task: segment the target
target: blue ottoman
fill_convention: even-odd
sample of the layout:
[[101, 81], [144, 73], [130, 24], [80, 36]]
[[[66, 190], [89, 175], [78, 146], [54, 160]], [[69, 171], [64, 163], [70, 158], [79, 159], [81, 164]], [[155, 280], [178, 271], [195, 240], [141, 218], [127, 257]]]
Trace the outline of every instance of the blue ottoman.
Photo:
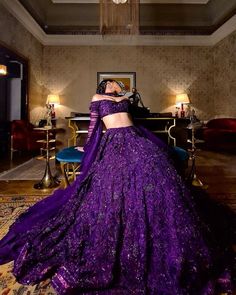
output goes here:
[[60, 163], [61, 169], [64, 177], [64, 181], [65, 187], [69, 185], [70, 183], [70, 176], [72, 175], [73, 180], [75, 180], [77, 172], [80, 166], [80, 164], [82, 160], [84, 152], [78, 151], [79, 150], [75, 149], [75, 146], [71, 146], [73, 147], [65, 148], [63, 149], [56, 154], [56, 158]]

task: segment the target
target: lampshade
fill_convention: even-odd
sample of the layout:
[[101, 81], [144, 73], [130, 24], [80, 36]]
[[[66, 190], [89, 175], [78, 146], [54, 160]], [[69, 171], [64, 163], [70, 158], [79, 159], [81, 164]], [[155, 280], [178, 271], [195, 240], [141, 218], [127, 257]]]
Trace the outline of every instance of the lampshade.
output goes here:
[[190, 102], [188, 95], [185, 93], [181, 94], [177, 94], [176, 97], [176, 104], [189, 104]]
[[48, 104], [59, 105], [60, 104], [60, 100], [58, 95], [55, 95], [51, 94], [47, 96], [47, 102]]
[[0, 75], [7, 75], [7, 67], [5, 65], [1, 64], [0, 65]]

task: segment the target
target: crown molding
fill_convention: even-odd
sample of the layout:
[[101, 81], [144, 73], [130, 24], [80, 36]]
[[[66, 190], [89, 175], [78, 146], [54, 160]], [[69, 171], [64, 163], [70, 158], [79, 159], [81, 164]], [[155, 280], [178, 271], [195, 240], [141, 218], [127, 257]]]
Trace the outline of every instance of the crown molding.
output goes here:
[[72, 36], [68, 35], [47, 35], [44, 41], [45, 41], [44, 45], [49, 46], [58, 46], [56, 45], [65, 46], [211, 46], [212, 42], [208, 36], [160, 36], [138, 35], [119, 35], [115, 36], [113, 35], [109, 36], [93, 35], [76, 35]]
[[233, 32], [236, 31], [236, 15], [235, 15], [232, 17], [220, 27], [211, 35], [209, 36], [212, 41], [213, 44], [211, 45], [215, 45], [223, 39], [229, 35]]
[[12, 1], [6, 0], [1, 0], [1, 2], [8, 11], [25, 27], [36, 39], [44, 45], [44, 41], [46, 34], [38, 24], [28, 12], [17, 0], [10, 0]]
[[164, 4], [206, 4], [211, 0], [140, 0], [140, 3], [147, 3]]
[[89, 35], [47, 35], [36, 22], [21, 4], [16, 0], [2, 0], [2, 3], [31, 34], [45, 46], [109, 46], [113, 45], [128, 46], [213, 46], [231, 33], [236, 30], [236, 15], [235, 15], [225, 23], [211, 35], [204, 36], [196, 35], [192, 36], [186, 35], [180, 35], [176, 36], [164, 35], [160, 36], [154, 35], [150, 35], [120, 36], [121, 35], [113, 36]]
[[[140, 3], [144, 3], [169, 4], [206, 4], [210, 1], [208, 0], [140, 0]], [[99, 0], [50, 0], [55, 4], [84, 4], [99, 3]]]
[[99, 0], [51, 0], [51, 2], [53, 2], [55, 4], [84, 4], [99, 3]]

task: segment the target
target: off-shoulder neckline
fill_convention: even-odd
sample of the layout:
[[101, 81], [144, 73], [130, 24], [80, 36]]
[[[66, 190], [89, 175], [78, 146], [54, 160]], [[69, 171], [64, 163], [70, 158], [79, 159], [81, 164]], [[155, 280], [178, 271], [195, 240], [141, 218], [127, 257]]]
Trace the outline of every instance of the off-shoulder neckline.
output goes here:
[[129, 99], [127, 98], [125, 99], [121, 99], [123, 100], [117, 101], [108, 99], [104, 99], [92, 101], [90, 102], [93, 103], [104, 101], [110, 101], [115, 103], [119, 103], [123, 101], [129, 101]]

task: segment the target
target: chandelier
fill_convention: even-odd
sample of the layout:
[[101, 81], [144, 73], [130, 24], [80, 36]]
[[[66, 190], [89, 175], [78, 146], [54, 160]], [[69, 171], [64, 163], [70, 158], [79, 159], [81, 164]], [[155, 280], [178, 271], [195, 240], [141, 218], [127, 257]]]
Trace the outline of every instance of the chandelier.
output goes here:
[[116, 4], [123, 4], [127, 2], [127, 0], [111, 0]]
[[100, 33], [103, 35], [133, 35], [139, 33], [139, 0], [100, 0]]

